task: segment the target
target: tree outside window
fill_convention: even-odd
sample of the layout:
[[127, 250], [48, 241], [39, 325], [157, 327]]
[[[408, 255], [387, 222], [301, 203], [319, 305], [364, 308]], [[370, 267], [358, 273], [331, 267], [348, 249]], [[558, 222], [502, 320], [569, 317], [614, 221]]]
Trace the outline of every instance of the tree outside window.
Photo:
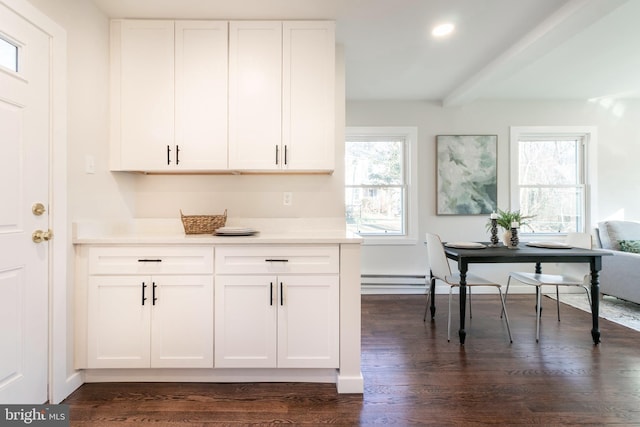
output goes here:
[[350, 136], [345, 145], [345, 194], [347, 229], [363, 235], [406, 235], [406, 222], [405, 218], [406, 204], [405, 151], [405, 138], [401, 136]]
[[567, 131], [563, 128], [544, 128], [544, 132], [521, 131], [512, 132], [511, 150], [512, 166], [512, 209], [520, 210], [523, 215], [533, 216], [525, 232], [548, 234], [565, 234], [571, 232], [584, 232], [588, 223], [589, 210], [588, 201], [587, 149], [592, 132]]

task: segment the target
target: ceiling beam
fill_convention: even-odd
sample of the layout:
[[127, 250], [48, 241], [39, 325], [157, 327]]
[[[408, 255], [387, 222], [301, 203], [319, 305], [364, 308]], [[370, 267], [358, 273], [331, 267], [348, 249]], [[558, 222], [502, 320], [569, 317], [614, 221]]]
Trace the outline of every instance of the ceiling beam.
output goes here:
[[460, 106], [471, 102], [479, 98], [485, 88], [490, 87], [493, 83], [509, 77], [579, 33], [617, 8], [631, 0], [609, 0], [605, 1], [587, 0], [570, 0], [514, 44], [443, 98], [442, 105], [446, 107]]

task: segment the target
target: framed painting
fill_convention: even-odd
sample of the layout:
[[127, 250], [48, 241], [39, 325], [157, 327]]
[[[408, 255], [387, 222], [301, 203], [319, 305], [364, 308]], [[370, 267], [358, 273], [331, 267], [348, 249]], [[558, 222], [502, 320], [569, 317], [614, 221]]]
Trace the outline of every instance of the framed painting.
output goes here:
[[483, 215], [493, 213], [497, 208], [497, 135], [436, 135], [436, 142], [436, 186], [436, 202], [438, 215]]

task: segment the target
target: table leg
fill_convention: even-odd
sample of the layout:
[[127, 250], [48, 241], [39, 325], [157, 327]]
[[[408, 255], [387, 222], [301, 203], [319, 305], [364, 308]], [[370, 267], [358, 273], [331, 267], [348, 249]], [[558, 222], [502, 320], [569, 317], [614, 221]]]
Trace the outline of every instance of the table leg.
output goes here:
[[464, 345], [465, 340], [466, 336], [465, 326], [465, 322], [466, 312], [465, 314], [466, 306], [466, 294], [467, 290], [466, 285], [466, 276], [467, 270], [466, 266], [464, 267], [460, 267], [460, 325], [459, 334], [460, 344]]
[[436, 282], [435, 278], [431, 275], [430, 286], [430, 307], [431, 319], [433, 320], [435, 316], [436, 309], [435, 304], [435, 282]]
[[596, 345], [600, 343], [599, 319], [599, 271], [592, 267], [591, 272], [591, 299], [592, 307], [591, 305], [592, 319], [592, 328], [591, 333], [593, 340]]

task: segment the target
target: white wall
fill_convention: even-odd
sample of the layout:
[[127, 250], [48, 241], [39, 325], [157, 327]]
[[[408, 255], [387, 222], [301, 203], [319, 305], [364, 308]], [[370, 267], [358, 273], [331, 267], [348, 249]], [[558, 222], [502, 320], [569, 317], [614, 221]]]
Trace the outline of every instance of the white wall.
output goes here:
[[[336, 172], [330, 175], [192, 175], [155, 176], [127, 173], [113, 173], [108, 170], [109, 113], [109, 19], [90, 2], [83, 0], [32, 0], [32, 3], [64, 28], [68, 35], [68, 145], [69, 211], [72, 221], [84, 219], [179, 218], [179, 209], [188, 214], [218, 213], [227, 208], [230, 216], [247, 217], [344, 217], [343, 188], [344, 92], [344, 64], [341, 47], [337, 48], [336, 129]], [[95, 174], [85, 174], [85, 156], [93, 156], [95, 160]], [[292, 206], [283, 206], [283, 193], [293, 192]]]
[[[640, 157], [640, 101], [622, 101], [606, 107], [599, 103], [572, 101], [505, 101], [475, 102], [466, 106], [454, 108], [443, 108], [438, 103], [413, 101], [347, 101], [347, 126], [417, 126], [419, 143], [419, 228], [421, 237], [427, 230], [439, 233], [444, 240], [488, 240], [485, 228], [486, 217], [466, 216], [436, 216], [435, 201], [436, 178], [435, 171], [435, 136], [439, 134], [498, 134], [498, 208], [509, 208], [509, 126], [576, 125], [598, 126], [597, 167], [597, 191], [594, 195], [595, 209], [594, 222], [613, 217], [640, 220], [640, 200], [637, 196], [640, 183], [640, 169], [637, 165]], [[421, 242], [412, 246], [364, 246], [363, 251], [362, 273], [375, 274], [427, 274], [426, 250]], [[496, 280], [505, 281], [501, 273], [496, 276]], [[479, 272], [487, 266], [479, 266]]]
[[[126, 218], [132, 215], [135, 201], [131, 188], [133, 181], [129, 175], [118, 176], [107, 171], [108, 163], [108, 149], [109, 37], [109, 20], [93, 3], [85, 0], [28, 0], [35, 6], [63, 27], [67, 33], [68, 82], [68, 152], [69, 214], [72, 220], [87, 218], [97, 219], [114, 218]], [[95, 159], [96, 173], [92, 174], [85, 174], [85, 158], [88, 154]]]

